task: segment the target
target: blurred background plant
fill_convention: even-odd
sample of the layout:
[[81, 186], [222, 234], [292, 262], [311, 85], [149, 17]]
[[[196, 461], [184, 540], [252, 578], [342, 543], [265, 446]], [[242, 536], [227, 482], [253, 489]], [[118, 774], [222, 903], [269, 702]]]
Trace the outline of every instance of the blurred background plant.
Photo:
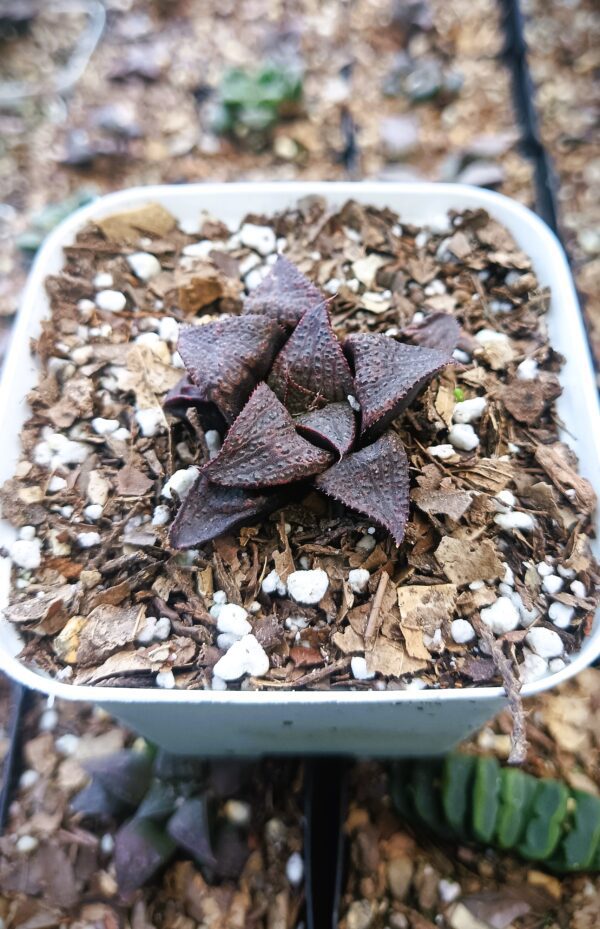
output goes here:
[[271, 138], [271, 131], [278, 122], [300, 115], [303, 89], [302, 76], [299, 70], [288, 66], [266, 63], [254, 71], [238, 68], [230, 69], [224, 74], [218, 89], [218, 101], [213, 119], [213, 129], [220, 134], [228, 134], [252, 147], [262, 148], [268, 144]]

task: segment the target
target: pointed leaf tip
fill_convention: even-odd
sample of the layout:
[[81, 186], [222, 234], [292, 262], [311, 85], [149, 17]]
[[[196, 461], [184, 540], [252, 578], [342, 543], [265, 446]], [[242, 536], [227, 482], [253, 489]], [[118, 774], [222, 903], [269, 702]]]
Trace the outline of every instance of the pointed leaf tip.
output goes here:
[[197, 326], [189, 326], [182, 330], [178, 344], [178, 350], [193, 382], [200, 390], [202, 400], [215, 404], [227, 421], [231, 422], [240, 411], [254, 386], [265, 376], [284, 337], [283, 331], [276, 322], [265, 317], [248, 315], [240, 317], [228, 317]]
[[323, 301], [323, 296], [317, 287], [291, 262], [283, 256], [279, 256], [271, 271], [246, 299], [243, 313], [263, 315], [278, 322], [288, 328], [294, 328], [308, 308]]
[[202, 471], [211, 482], [224, 486], [252, 488], [275, 486], [306, 478], [326, 468], [332, 457], [329, 453], [317, 448], [298, 434], [291, 416], [266, 383], [258, 386], [228, 432], [220, 452]]
[[354, 365], [355, 392], [361, 407], [361, 435], [372, 436], [384, 430], [391, 421], [407, 408], [418, 393], [433, 376], [454, 359], [446, 352], [399, 342], [390, 337], [377, 334], [356, 334], [346, 338], [345, 347]]
[[144, 819], [132, 819], [121, 826], [115, 837], [114, 859], [117, 882], [120, 890], [123, 894], [128, 895], [148, 881], [173, 855], [177, 845], [166, 832], [154, 822]]
[[240, 488], [223, 487], [211, 483], [202, 473], [186, 496], [173, 522], [169, 535], [170, 545], [176, 549], [184, 549], [202, 545], [244, 523], [265, 515], [282, 506], [286, 499], [286, 495], [284, 491], [268, 490], [254, 492]]
[[461, 328], [457, 319], [448, 313], [440, 312], [435, 312], [428, 315], [420, 323], [411, 323], [402, 330], [402, 338], [421, 346], [436, 349], [450, 353], [456, 349], [461, 335]]
[[348, 395], [354, 393], [352, 375], [347, 361], [332, 327], [327, 302], [325, 301], [310, 308], [304, 315], [289, 339], [275, 360], [269, 379], [269, 384], [280, 399], [293, 414], [307, 412], [316, 405], [347, 400]]
[[372, 444], [348, 456], [315, 479], [315, 484], [318, 489], [352, 509], [368, 517], [388, 530], [398, 546], [403, 541], [409, 511], [409, 469], [407, 456], [401, 441], [395, 433], [387, 432]]
[[356, 426], [355, 415], [347, 402], [327, 404], [327, 406], [299, 415], [295, 420], [298, 431], [312, 442], [320, 447], [332, 448], [341, 459], [351, 448], [355, 438]]

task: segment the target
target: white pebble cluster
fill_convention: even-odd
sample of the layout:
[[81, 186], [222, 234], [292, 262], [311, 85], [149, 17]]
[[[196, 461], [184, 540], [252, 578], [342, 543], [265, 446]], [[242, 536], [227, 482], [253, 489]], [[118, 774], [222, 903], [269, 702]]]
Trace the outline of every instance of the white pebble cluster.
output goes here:
[[315, 605], [319, 603], [326, 594], [329, 584], [329, 579], [326, 573], [322, 568], [310, 570], [300, 570], [291, 573], [287, 580], [287, 587], [290, 595], [296, 602], [308, 605]]
[[250, 633], [235, 641], [215, 665], [213, 671], [215, 677], [225, 682], [238, 680], [246, 674], [257, 677], [264, 676], [269, 669], [269, 660], [267, 654], [254, 635]]
[[277, 571], [273, 569], [263, 580], [261, 584], [261, 589], [266, 595], [273, 596], [275, 595], [283, 597], [287, 594], [287, 587], [286, 583], [282, 581]]
[[199, 468], [192, 465], [185, 469], [176, 470], [162, 487], [161, 496], [169, 500], [173, 500], [173, 492], [175, 492], [180, 499], [184, 498], [191, 488], [199, 474]]
[[520, 615], [517, 608], [508, 596], [501, 596], [489, 607], [484, 608], [480, 611], [481, 619], [492, 631], [495, 635], [502, 635], [514, 630], [518, 627], [520, 620]]

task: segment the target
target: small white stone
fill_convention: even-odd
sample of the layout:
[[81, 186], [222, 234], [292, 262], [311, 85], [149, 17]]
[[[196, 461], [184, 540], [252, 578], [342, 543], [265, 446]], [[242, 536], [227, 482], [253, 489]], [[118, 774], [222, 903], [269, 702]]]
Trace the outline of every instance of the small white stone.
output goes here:
[[259, 677], [265, 675], [269, 669], [269, 660], [267, 654], [253, 634], [249, 634], [233, 643], [226, 653], [219, 660], [214, 667], [213, 671], [215, 675], [226, 681], [232, 681], [237, 680], [247, 674]]
[[294, 852], [288, 859], [286, 863], [286, 875], [287, 879], [292, 886], [298, 886], [302, 883], [304, 875], [304, 864], [302, 856], [298, 852]]
[[304, 570], [292, 572], [287, 579], [287, 585], [290, 596], [297, 602], [309, 605], [316, 605], [324, 597], [329, 585], [329, 579], [327, 573], [322, 569], [318, 568], [313, 570]]
[[557, 570], [560, 576], [567, 580], [572, 580], [576, 577], [576, 572], [573, 568], [568, 568], [562, 565], [558, 565]]
[[103, 507], [99, 504], [90, 504], [84, 508], [83, 513], [86, 520], [94, 522], [98, 520], [102, 516]]
[[108, 419], [101, 417], [95, 417], [91, 422], [92, 429], [99, 435], [108, 435], [114, 433], [120, 426], [119, 420], [113, 419]]
[[47, 489], [49, 493], [55, 493], [59, 492], [63, 490], [67, 487], [67, 481], [63, 478], [57, 475], [53, 475], [50, 479], [48, 483]]
[[109, 833], [105, 833], [101, 838], [100, 843], [100, 850], [105, 856], [109, 856], [113, 853], [115, 844], [113, 836]]
[[324, 284], [323, 289], [327, 294], [335, 295], [339, 291], [341, 284], [340, 279], [334, 277], [329, 280]]
[[252, 628], [250, 623], [247, 620], [247, 613], [245, 609], [235, 604], [222, 604], [217, 623], [217, 628], [219, 632], [232, 634], [239, 639], [251, 632]]
[[101, 544], [101, 537], [99, 533], [95, 532], [82, 532], [77, 535], [76, 540], [78, 546], [83, 549], [87, 549], [95, 546]]
[[440, 444], [442, 445], [431, 446], [426, 449], [431, 456], [441, 459], [439, 460], [447, 460], [455, 456], [456, 452], [454, 448], [451, 444]]
[[136, 640], [139, 644], [146, 645], [150, 644], [155, 640], [156, 621], [155, 617], [147, 617], [143, 627], [139, 629], [136, 635]]
[[204, 259], [208, 257], [211, 251], [214, 249], [215, 243], [211, 240], [205, 239], [185, 246], [182, 252], [183, 256], [187, 257]]
[[125, 427], [121, 427], [112, 434], [111, 438], [117, 441], [123, 442], [127, 441], [131, 438], [131, 434], [129, 430]]
[[261, 584], [261, 588], [264, 593], [270, 596], [277, 595], [282, 597], [287, 594], [287, 586], [281, 579], [276, 570], [272, 570], [263, 580]]
[[186, 469], [182, 469], [175, 471], [171, 477], [165, 483], [161, 491], [161, 496], [170, 500], [174, 499], [173, 494], [174, 491], [181, 500], [185, 497], [198, 477], [199, 471], [197, 466], [191, 466]]
[[476, 591], [485, 588], [485, 582], [480, 579], [472, 581], [468, 584], [469, 590]]
[[538, 371], [538, 363], [532, 358], [527, 358], [518, 365], [516, 373], [518, 379], [525, 380], [533, 380], [537, 377]]
[[40, 540], [36, 539], [29, 540], [25, 539], [18, 539], [11, 544], [9, 551], [10, 557], [13, 563], [24, 570], [35, 570], [41, 565], [41, 544]]
[[209, 451], [209, 456], [211, 459], [216, 457], [221, 449], [222, 441], [220, 433], [216, 430], [206, 430], [205, 437], [207, 447]]
[[464, 644], [472, 641], [475, 637], [475, 630], [470, 622], [462, 618], [457, 618], [451, 622], [450, 630], [453, 641], [458, 644]]
[[475, 449], [479, 444], [479, 438], [471, 425], [460, 423], [452, 425], [449, 431], [448, 437], [451, 444], [454, 448], [467, 451]]
[[360, 412], [361, 408], [360, 404], [357, 399], [354, 395], [349, 394], [347, 397], [348, 402], [351, 408], [356, 412]]
[[555, 595], [556, 593], [560, 592], [564, 584], [564, 580], [555, 574], [551, 573], [542, 579], [542, 587], [545, 592], [551, 595]]
[[70, 756], [74, 755], [78, 748], [80, 739], [76, 734], [66, 733], [55, 740], [55, 748], [58, 753], [65, 756]]
[[540, 562], [536, 565], [536, 570], [540, 577], [544, 578], [552, 574], [553, 574], [553, 567], [544, 561]]
[[503, 583], [511, 588], [514, 587], [515, 581], [514, 573], [510, 566], [509, 566], [507, 562], [503, 562], [505, 569], [505, 573], [503, 579]]
[[362, 656], [355, 656], [351, 658], [351, 670], [354, 678], [358, 680], [372, 680], [375, 676], [375, 672], [368, 672], [366, 658]]
[[376, 541], [374, 537], [368, 533], [364, 533], [361, 537], [356, 546], [356, 551], [363, 551], [369, 553], [375, 549], [376, 545]]
[[21, 854], [29, 854], [38, 849], [39, 841], [35, 836], [27, 835], [23, 835], [16, 841], [16, 850]]
[[85, 298], [78, 301], [77, 308], [83, 319], [88, 320], [96, 308], [95, 303], [89, 299]]
[[532, 683], [539, 680], [548, 674], [548, 664], [546, 660], [538, 655], [528, 651], [525, 655], [524, 660], [519, 667], [519, 672], [521, 680], [524, 684], [528, 683]]
[[243, 245], [255, 251], [264, 256], [268, 255], [276, 250], [276, 236], [272, 228], [249, 223], [244, 223], [239, 232], [240, 240]]
[[438, 890], [440, 898], [445, 905], [453, 902], [461, 896], [462, 890], [461, 886], [458, 882], [447, 880], [442, 878], [438, 884]]
[[154, 636], [157, 641], [165, 641], [169, 636], [171, 632], [171, 620], [165, 616], [158, 617], [155, 627]]
[[565, 661], [561, 658], [554, 658], [549, 661], [548, 664], [549, 671], [552, 673], [557, 673], [562, 670], [566, 667]]
[[506, 334], [493, 330], [484, 328], [475, 334], [475, 339], [483, 346], [498, 344], [510, 345], [510, 341]]
[[100, 309], [107, 312], [120, 312], [125, 309], [126, 303], [126, 297], [122, 292], [110, 289], [103, 289], [95, 295], [96, 306]]
[[308, 622], [305, 617], [297, 616], [286, 618], [285, 623], [285, 627], [289, 630], [293, 632], [297, 632], [302, 629], [306, 628], [308, 626]]
[[468, 353], [464, 351], [459, 349], [455, 349], [452, 353], [453, 358], [462, 364], [467, 364], [471, 361], [471, 357]]
[[155, 680], [156, 686], [162, 689], [174, 689], [176, 686], [176, 682], [174, 674], [172, 670], [158, 672]]
[[248, 608], [249, 613], [253, 614], [257, 614], [261, 611], [262, 607], [260, 602], [255, 600], [256, 601], [252, 601]]
[[499, 503], [504, 507], [511, 509], [517, 504], [517, 500], [514, 494], [510, 491], [505, 489], [501, 491], [495, 495], [495, 500]]
[[494, 522], [502, 529], [506, 531], [513, 531], [517, 530], [523, 532], [531, 532], [535, 526], [535, 522], [533, 518], [530, 514], [522, 512], [510, 512], [512, 513], [500, 514], [494, 517]]
[[19, 539], [29, 541], [33, 541], [36, 537], [36, 533], [35, 526], [27, 525], [20, 528], [18, 533]]
[[49, 707], [44, 710], [40, 718], [38, 727], [41, 732], [50, 732], [54, 730], [58, 724], [59, 719], [57, 711], [53, 707]]
[[564, 648], [563, 643], [557, 632], [541, 627], [537, 627], [530, 630], [526, 637], [526, 642], [533, 652], [544, 659], [559, 657], [563, 654]]
[[351, 590], [355, 593], [362, 593], [366, 590], [370, 577], [370, 573], [367, 569], [361, 568], [349, 570], [348, 579]]
[[223, 604], [227, 603], [227, 593], [223, 590], [216, 590], [213, 595], [213, 604]]
[[159, 338], [165, 342], [172, 344], [176, 344], [179, 337], [179, 322], [173, 317], [165, 316], [160, 319], [158, 332]]
[[575, 612], [574, 608], [558, 601], [551, 604], [548, 610], [548, 615], [553, 624], [559, 628], [564, 629], [568, 628], [572, 621]]
[[239, 826], [244, 826], [249, 824], [251, 819], [251, 807], [249, 803], [234, 799], [228, 799], [224, 805], [223, 810], [225, 816], [228, 821]]
[[148, 281], [160, 273], [162, 269], [159, 261], [155, 256], [147, 252], [138, 252], [132, 254], [127, 257], [127, 262], [135, 275], [142, 281]]
[[[227, 651], [240, 637], [233, 634], [229, 632], [218, 633], [216, 641], [217, 646], [220, 650]], [[219, 614], [222, 608], [219, 608]]]
[[490, 606], [480, 611], [481, 620], [497, 635], [502, 635], [514, 630], [518, 627], [520, 618], [518, 610], [510, 599], [505, 596], [501, 596]]
[[480, 419], [487, 406], [487, 401], [485, 397], [478, 396], [457, 403], [453, 412], [453, 419], [455, 423], [462, 424], [468, 424]]
[[154, 508], [151, 525], [160, 527], [166, 525], [170, 520], [171, 516], [170, 511], [168, 506], [164, 504], [159, 504]]
[[98, 290], [103, 290], [112, 287], [114, 282], [113, 275], [108, 272], [100, 272], [95, 275], [93, 282], [93, 286]]
[[214, 675], [212, 679], [211, 685], [211, 689], [217, 691], [227, 691], [227, 685], [226, 681], [216, 675]]
[[19, 788], [22, 790], [27, 790], [34, 786], [39, 781], [39, 773], [33, 769], [26, 769], [19, 778]]
[[570, 589], [573, 594], [580, 599], [584, 599], [587, 595], [585, 586], [582, 582], [578, 580], [574, 580], [570, 585]]
[[135, 411], [135, 416], [136, 421], [143, 437], [153, 437], [158, 433], [166, 430], [166, 426], [164, 414], [160, 407], [154, 407]]

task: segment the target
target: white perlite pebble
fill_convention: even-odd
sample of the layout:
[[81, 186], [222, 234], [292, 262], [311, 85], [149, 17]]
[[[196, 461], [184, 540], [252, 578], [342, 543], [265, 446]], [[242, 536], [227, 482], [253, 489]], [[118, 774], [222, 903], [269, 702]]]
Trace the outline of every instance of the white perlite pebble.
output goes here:
[[567, 580], [572, 580], [575, 578], [576, 574], [575, 570], [571, 568], [564, 567], [563, 565], [558, 565], [557, 570], [560, 576]]
[[37, 849], [40, 841], [34, 836], [28, 835], [23, 835], [17, 840], [16, 849], [20, 854], [29, 854]]
[[217, 621], [217, 628], [220, 633], [229, 633], [237, 638], [241, 638], [251, 632], [252, 628], [250, 623], [247, 620], [247, 613], [245, 609], [235, 604], [222, 604]]
[[374, 550], [376, 545], [376, 541], [373, 535], [367, 533], [362, 535], [355, 548], [359, 551], [363, 551], [369, 553]]
[[367, 569], [361, 568], [349, 570], [348, 579], [351, 590], [355, 593], [363, 593], [367, 587], [370, 577], [370, 573]]
[[100, 272], [96, 274], [93, 280], [93, 286], [99, 290], [113, 287], [114, 280], [112, 274], [108, 272]]
[[548, 615], [553, 624], [559, 628], [564, 629], [568, 628], [572, 621], [575, 611], [573, 607], [557, 601], [551, 604], [548, 610]]
[[35, 446], [33, 455], [35, 463], [42, 467], [46, 467], [54, 470], [66, 465], [83, 463], [86, 459], [89, 451], [88, 446], [76, 441], [72, 441], [60, 433], [55, 433], [49, 435]]
[[40, 540], [36, 539], [29, 540], [25, 539], [18, 539], [11, 544], [9, 551], [10, 557], [13, 563], [24, 570], [35, 570], [41, 565], [41, 544]]
[[531, 652], [527, 652], [523, 662], [519, 667], [519, 671], [521, 680], [524, 684], [528, 683], [532, 683], [539, 680], [548, 674], [548, 665], [545, 659]]
[[[228, 632], [218, 633], [216, 642], [217, 646], [220, 650], [226, 651], [241, 637]], [[220, 614], [220, 608], [219, 611]]]
[[552, 574], [553, 570], [552, 566], [545, 562], [541, 562], [536, 565], [536, 570], [540, 577], [544, 578]]
[[270, 254], [276, 250], [276, 236], [273, 230], [267, 226], [261, 226], [250, 223], [246, 223], [242, 225], [239, 234], [240, 240], [243, 245], [254, 250], [261, 255], [265, 256]]
[[105, 833], [102, 837], [100, 841], [100, 849], [103, 854], [107, 856], [113, 853], [115, 844], [113, 836], [109, 833]]
[[536, 627], [529, 632], [526, 637], [526, 642], [533, 652], [542, 658], [547, 659], [559, 657], [563, 654], [564, 648], [563, 643], [557, 632], [541, 627]]
[[127, 262], [135, 275], [141, 280], [148, 281], [160, 273], [162, 269], [159, 261], [155, 256], [147, 252], [138, 252], [132, 254], [127, 257]]
[[494, 522], [503, 530], [512, 532], [516, 530], [523, 532], [531, 532], [535, 526], [535, 522], [533, 518], [530, 514], [522, 512], [510, 512], [512, 513], [499, 514], [494, 517]]
[[211, 689], [217, 691], [227, 691], [227, 685], [226, 681], [219, 677], [215, 675], [212, 680], [211, 685]]
[[101, 544], [101, 537], [99, 533], [95, 532], [85, 532], [77, 534], [76, 541], [78, 546], [83, 549], [87, 549], [95, 546]]
[[67, 487], [67, 481], [63, 478], [57, 475], [52, 476], [48, 482], [47, 491], [50, 493], [56, 493], [63, 490]]
[[221, 449], [222, 441], [220, 433], [216, 430], [206, 430], [205, 437], [206, 443], [209, 453], [209, 457], [212, 459], [216, 457]]
[[280, 577], [276, 570], [272, 570], [263, 580], [261, 584], [261, 588], [264, 593], [270, 596], [277, 595], [282, 597], [286, 595], [287, 591], [287, 587]]
[[174, 317], [166, 316], [160, 319], [158, 333], [160, 339], [168, 343], [175, 344], [177, 343], [179, 336], [179, 323]]
[[365, 657], [359, 656], [354, 656], [351, 660], [351, 670], [354, 678], [358, 680], [372, 680], [375, 676], [375, 672], [369, 672], [367, 668], [367, 663]]
[[155, 507], [152, 518], [151, 525], [157, 527], [166, 525], [170, 520], [171, 516], [170, 511], [167, 505], [161, 504]]
[[431, 456], [438, 458], [441, 460], [447, 460], [453, 457], [456, 453], [454, 447], [450, 444], [442, 444], [440, 445], [427, 447], [427, 450]]
[[236, 825], [241, 826], [247, 825], [250, 822], [252, 810], [250, 804], [239, 800], [230, 799], [224, 804], [223, 811], [225, 816], [228, 821]]
[[537, 377], [538, 371], [538, 364], [533, 358], [527, 358], [518, 365], [516, 373], [518, 379], [525, 380], [533, 380]]
[[570, 585], [570, 589], [575, 596], [582, 599], [586, 598], [586, 587], [582, 582], [578, 580], [574, 580]]
[[94, 522], [98, 520], [102, 516], [103, 507], [99, 504], [90, 504], [84, 508], [83, 512], [85, 519]]
[[458, 882], [445, 879], [442, 878], [438, 884], [438, 892], [443, 903], [447, 904], [451, 903], [460, 897], [462, 893], [462, 887]]
[[152, 407], [152, 408], [137, 410], [135, 414], [135, 418], [143, 437], [153, 437], [158, 433], [166, 430], [165, 417], [160, 407]]
[[497, 635], [501, 635], [514, 630], [518, 627], [520, 618], [518, 610], [510, 599], [505, 596], [501, 596], [489, 607], [482, 609], [480, 613], [482, 621]]
[[162, 689], [174, 689], [176, 685], [174, 674], [172, 670], [168, 670], [166, 671], [158, 672], [156, 676], [155, 682], [157, 686]]
[[34, 526], [27, 525], [20, 528], [18, 535], [21, 540], [31, 541], [35, 539], [36, 535], [36, 531]]
[[494, 498], [501, 506], [503, 508], [502, 511], [506, 511], [506, 508], [510, 509], [515, 506], [517, 502], [516, 498], [512, 492], [508, 490], [503, 490], [498, 493]]
[[121, 312], [126, 307], [126, 297], [122, 292], [110, 289], [106, 289], [99, 292], [95, 295], [95, 302], [97, 307], [102, 310], [108, 312]]
[[475, 397], [457, 403], [454, 409], [453, 416], [454, 422], [460, 424], [468, 424], [480, 419], [487, 405], [487, 400], [483, 397]]
[[508, 336], [503, 333], [493, 330], [484, 328], [475, 334], [475, 339], [484, 347], [488, 345], [499, 344], [509, 345], [510, 343]]
[[160, 616], [157, 621], [155, 627], [155, 639], [158, 641], [165, 641], [169, 636], [171, 632], [171, 621], [168, 617]]
[[119, 420], [114, 419], [108, 419], [101, 417], [95, 417], [91, 422], [92, 429], [99, 435], [108, 435], [114, 433], [120, 426]]
[[556, 673], [562, 670], [567, 666], [564, 660], [560, 658], [554, 658], [548, 662], [548, 668], [551, 673]]
[[479, 444], [479, 438], [471, 425], [464, 423], [453, 424], [449, 431], [448, 437], [451, 444], [454, 448], [466, 451], [470, 451], [476, 448]]
[[564, 580], [555, 574], [551, 573], [542, 579], [542, 587], [545, 592], [551, 595], [555, 595], [556, 593], [560, 592], [564, 584]]
[[213, 604], [227, 604], [227, 593], [223, 590], [216, 590], [213, 595]]
[[187, 257], [206, 259], [214, 248], [215, 244], [212, 240], [204, 239], [188, 245], [184, 247], [182, 254]]
[[349, 394], [347, 397], [348, 402], [351, 408], [356, 412], [360, 412], [361, 408], [360, 403], [354, 395]]
[[167, 481], [163, 486], [161, 492], [161, 496], [169, 500], [173, 500], [173, 491], [177, 494], [180, 499], [184, 498], [191, 488], [199, 474], [199, 469], [195, 466], [191, 466], [186, 469], [177, 470]]
[[320, 569], [295, 571], [290, 574], [287, 580], [287, 585], [290, 596], [297, 602], [308, 605], [315, 605], [319, 603], [327, 591], [329, 584], [329, 580], [328, 576], [324, 570]]
[[453, 358], [463, 364], [467, 364], [471, 361], [471, 356], [466, 352], [459, 349], [455, 349], [452, 353]]
[[265, 675], [269, 669], [269, 660], [267, 654], [253, 634], [248, 634], [235, 642], [214, 666], [213, 674], [225, 681], [232, 681], [237, 680], [246, 674], [258, 677]]
[[304, 864], [302, 856], [298, 852], [294, 852], [288, 859], [286, 865], [286, 876], [289, 882], [293, 886], [299, 886], [302, 882], [304, 874]]
[[505, 573], [502, 580], [503, 584], [508, 585], [510, 588], [514, 587], [515, 581], [514, 573], [510, 566], [509, 566], [507, 562], [503, 562], [503, 566], [505, 567]]
[[19, 788], [23, 790], [27, 790], [34, 786], [39, 781], [39, 773], [33, 769], [26, 769], [19, 779]]
[[41, 732], [49, 732], [54, 731], [59, 721], [59, 717], [57, 712], [53, 707], [49, 707], [44, 710], [40, 718], [38, 727]]
[[464, 644], [475, 639], [475, 630], [470, 622], [461, 618], [459, 618], [452, 621], [450, 626], [451, 636], [454, 642], [458, 644]]
[[64, 756], [72, 756], [76, 751], [79, 745], [79, 738], [77, 735], [70, 733], [66, 733], [55, 740], [55, 748], [58, 753]]

